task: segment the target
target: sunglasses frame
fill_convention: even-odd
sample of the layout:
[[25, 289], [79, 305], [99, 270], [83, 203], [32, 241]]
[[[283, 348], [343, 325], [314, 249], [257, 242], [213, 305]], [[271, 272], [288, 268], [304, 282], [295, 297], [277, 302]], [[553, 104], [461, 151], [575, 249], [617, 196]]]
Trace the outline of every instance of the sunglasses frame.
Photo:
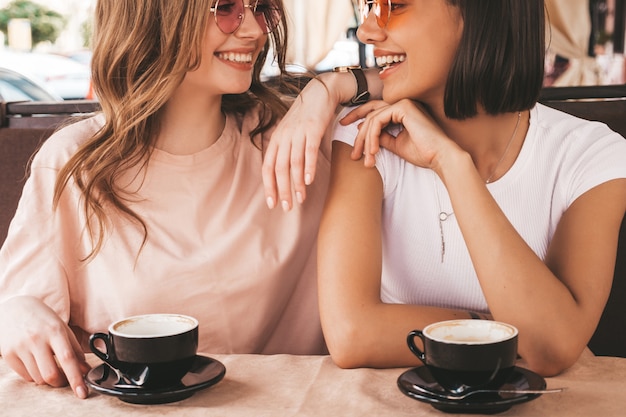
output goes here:
[[[259, 2], [264, 0], [251, 0], [247, 6], [243, 0], [234, 0], [241, 2], [243, 8], [241, 13], [238, 17], [238, 23], [232, 31], [228, 32], [222, 29], [218, 21], [218, 16], [217, 12], [221, 0], [216, 0], [213, 6], [208, 11], [213, 14], [216, 25], [220, 31], [225, 34], [234, 34], [241, 26], [245, 18], [245, 10], [246, 8], [250, 9], [253, 14], [255, 14]], [[267, 25], [268, 21], [265, 18], [265, 24], [261, 24], [255, 17], [255, 20], [261, 28], [263, 33], [266, 34], [273, 32], [280, 23], [282, 17], [282, 13], [279, 8], [275, 8], [277, 17], [274, 27]]]
[[[391, 15], [391, 0], [353, 0], [353, 2], [358, 11], [358, 16], [360, 21], [359, 24], [363, 24], [374, 8], [373, 12], [376, 18], [377, 25], [382, 29], [386, 28], [389, 22]], [[386, 1], [387, 5], [387, 11], [386, 16], [382, 16], [381, 13], [382, 8], [380, 4]]]

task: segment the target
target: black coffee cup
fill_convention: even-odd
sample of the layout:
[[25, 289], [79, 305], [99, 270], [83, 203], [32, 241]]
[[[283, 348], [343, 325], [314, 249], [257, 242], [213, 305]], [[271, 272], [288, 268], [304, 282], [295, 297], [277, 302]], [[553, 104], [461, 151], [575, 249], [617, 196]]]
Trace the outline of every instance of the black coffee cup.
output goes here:
[[[460, 393], [477, 389], [495, 389], [503, 385], [514, 369], [517, 358], [517, 348], [518, 330], [512, 325], [500, 322], [485, 320], [471, 320], [453, 320], [433, 323], [422, 330], [412, 330], [407, 337], [407, 343], [412, 352], [427, 366], [435, 380], [445, 389], [453, 393]], [[423, 343], [423, 351], [415, 345], [415, 337], [419, 337]]]
[[[196, 356], [198, 344], [198, 322], [195, 318], [178, 314], [149, 314], [130, 317], [115, 322], [109, 326], [108, 333], [96, 333], [90, 336], [90, 347], [93, 353], [117, 371], [121, 378], [120, 384], [149, 388], [159, 388], [176, 386], [184, 375], [190, 370]], [[107, 351], [102, 351], [96, 345], [98, 340], [102, 341]]]

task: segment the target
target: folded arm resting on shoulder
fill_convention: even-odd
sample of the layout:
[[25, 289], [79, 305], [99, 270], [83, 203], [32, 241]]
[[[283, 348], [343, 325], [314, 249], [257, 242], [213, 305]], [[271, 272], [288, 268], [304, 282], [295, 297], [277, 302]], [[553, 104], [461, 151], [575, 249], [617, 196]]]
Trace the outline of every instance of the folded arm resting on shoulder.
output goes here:
[[[281, 205], [284, 210], [288, 210], [293, 206], [292, 190], [297, 200], [301, 204], [306, 198], [306, 185], [310, 185], [315, 180], [317, 157], [321, 142], [337, 113], [337, 106], [350, 100], [355, 92], [354, 76], [349, 73], [330, 72], [321, 74], [309, 82], [287, 112], [272, 134], [272, 138], [265, 153], [263, 167], [263, 180], [267, 201], [270, 208]], [[365, 70], [370, 92], [372, 97], [381, 97], [382, 84], [378, 78], [376, 69]]]
[[[405, 131], [394, 151], [413, 164], [432, 169], [444, 182], [482, 289], [494, 319], [514, 324], [519, 330], [519, 352], [530, 368], [544, 375], [554, 375], [572, 365], [584, 350], [598, 323], [611, 287], [619, 227], [626, 208], [626, 178], [608, 181], [591, 189], [579, 197], [563, 215], [548, 249], [545, 262], [539, 258], [516, 231], [489, 192], [469, 155], [448, 138], [442, 136], [431, 142], [411, 130], [411, 122], [405, 121]], [[319, 251], [319, 283], [322, 324], [332, 357], [342, 367], [372, 366], [379, 367], [409, 366], [418, 363], [405, 344], [407, 332], [435, 321], [469, 316], [467, 312], [414, 305], [383, 304], [380, 297], [382, 244], [381, 239], [382, 181], [377, 170], [365, 167], [362, 161], [354, 161], [351, 146], [336, 142], [333, 146], [332, 173], [328, 199], [320, 230]], [[390, 123], [389, 114], [381, 119], [363, 123], [356, 141], [377, 137], [378, 127]]]

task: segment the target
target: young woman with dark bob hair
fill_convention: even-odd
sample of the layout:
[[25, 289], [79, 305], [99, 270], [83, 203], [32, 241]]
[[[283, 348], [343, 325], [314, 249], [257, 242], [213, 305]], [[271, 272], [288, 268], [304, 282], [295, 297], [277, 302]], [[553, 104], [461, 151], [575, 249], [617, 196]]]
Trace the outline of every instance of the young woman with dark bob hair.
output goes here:
[[[602, 124], [582, 120], [537, 103], [543, 77], [544, 43], [544, 0], [377, 0], [359, 2], [363, 21], [357, 32], [360, 40], [373, 46], [383, 87], [382, 101], [372, 100], [346, 115], [333, 133], [331, 181], [319, 235], [318, 280], [322, 325], [332, 358], [341, 367], [392, 367], [416, 365], [419, 361], [406, 346], [407, 332], [440, 320], [482, 317], [510, 323], [519, 328], [519, 352], [530, 368], [544, 375], [555, 375], [572, 365], [585, 349], [599, 321], [611, 287], [619, 227], [626, 209], [626, 140]], [[300, 164], [290, 170], [296, 187], [305, 182], [299, 177], [314, 175], [311, 155], [319, 140], [303, 122], [296, 126], [296, 107], [274, 134], [272, 156], [265, 165], [267, 195], [286, 196], [284, 145], [294, 141], [293, 150], [310, 149], [289, 157]], [[305, 88], [302, 98], [310, 103], [342, 87], [329, 78], [322, 77]]]
[[[290, 105], [278, 91], [261, 82], [260, 73], [271, 45], [280, 68], [284, 69], [286, 29], [282, 0], [99, 0], [95, 8], [93, 81], [103, 112], [61, 129], [49, 138], [32, 161], [31, 172], [0, 254], [0, 355], [23, 379], [53, 386], [69, 384], [80, 399], [87, 396], [83, 375], [89, 369], [84, 356], [90, 333], [106, 331], [110, 323], [127, 316], [150, 313], [180, 313], [196, 317], [200, 325], [199, 352], [213, 353], [263, 353], [326, 354], [319, 318], [316, 288], [316, 239], [327, 183], [322, 179], [310, 192], [309, 202], [288, 213], [267, 210], [261, 179], [262, 156], [271, 130]], [[329, 151], [319, 159], [321, 173], [329, 173]]]

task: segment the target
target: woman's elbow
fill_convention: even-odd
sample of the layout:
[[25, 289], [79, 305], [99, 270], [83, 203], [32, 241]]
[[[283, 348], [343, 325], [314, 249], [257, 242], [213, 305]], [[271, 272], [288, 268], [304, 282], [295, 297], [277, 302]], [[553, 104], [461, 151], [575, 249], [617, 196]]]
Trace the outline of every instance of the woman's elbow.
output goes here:
[[344, 322], [341, 326], [325, 326], [324, 333], [328, 349], [333, 362], [340, 368], [349, 369], [362, 367], [366, 366], [366, 360], [363, 347], [366, 343], [363, 339], [363, 333], [358, 326]]
[[579, 358], [583, 350], [576, 349], [572, 349], [571, 346], [561, 346], [553, 348], [550, 352], [535, 352], [523, 357], [529, 369], [544, 377], [550, 377], [558, 375], [574, 365]]
[[347, 351], [343, 350], [333, 350], [329, 349], [330, 355], [333, 361], [339, 368], [346, 369], [351, 369], [358, 368], [363, 366], [355, 357], [352, 352]]

